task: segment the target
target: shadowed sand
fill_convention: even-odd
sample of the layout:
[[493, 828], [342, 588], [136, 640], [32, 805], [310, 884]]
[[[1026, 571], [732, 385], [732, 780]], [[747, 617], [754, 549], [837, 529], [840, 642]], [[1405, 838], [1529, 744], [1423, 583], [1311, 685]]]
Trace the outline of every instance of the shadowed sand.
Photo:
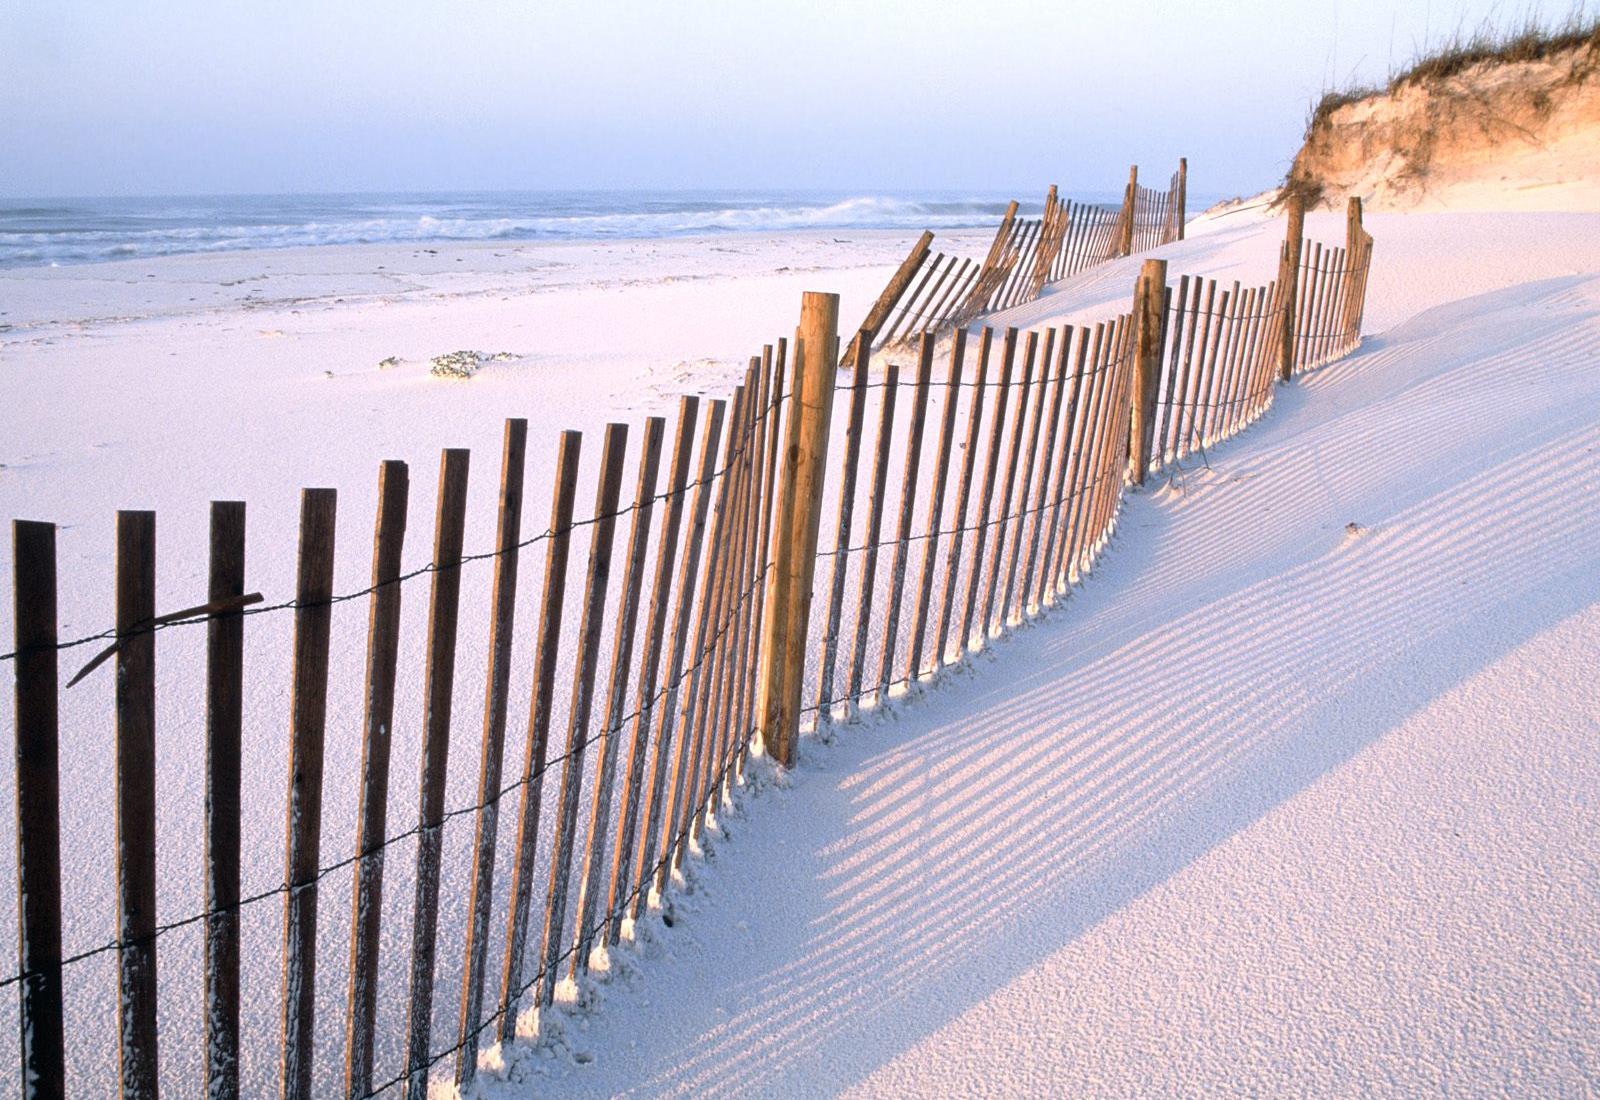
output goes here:
[[1600, 1081], [1596, 827], [1600, 827], [1593, 656], [1600, 644], [1600, 374], [1600, 278], [1565, 276], [1439, 305], [1371, 340], [1359, 354], [1280, 392], [1277, 408], [1251, 433], [1127, 506], [1102, 567], [1059, 613], [998, 645], [942, 688], [810, 746], [797, 784], [735, 816], [676, 916], [598, 995], [601, 1011], [564, 1018], [552, 1050], [528, 1052], [510, 1068], [539, 1095], [823, 1095], [1578, 1094]]

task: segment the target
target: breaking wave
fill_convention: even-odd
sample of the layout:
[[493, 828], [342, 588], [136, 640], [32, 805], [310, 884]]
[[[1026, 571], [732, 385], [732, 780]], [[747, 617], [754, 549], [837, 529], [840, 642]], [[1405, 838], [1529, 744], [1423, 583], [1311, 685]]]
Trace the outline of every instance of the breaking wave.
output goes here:
[[766, 193], [596, 192], [503, 194], [239, 196], [206, 198], [61, 200], [0, 202], [0, 267], [72, 264], [188, 253], [332, 245], [472, 241], [598, 240], [814, 229], [946, 229], [993, 224], [1006, 206], [1006, 198], [968, 195], [835, 195]]

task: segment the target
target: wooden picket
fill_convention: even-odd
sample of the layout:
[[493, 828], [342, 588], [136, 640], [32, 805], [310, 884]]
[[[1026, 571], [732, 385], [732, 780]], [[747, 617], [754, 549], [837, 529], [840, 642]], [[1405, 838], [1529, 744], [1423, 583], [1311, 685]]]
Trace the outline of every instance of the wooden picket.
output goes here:
[[[1048, 189], [1039, 218], [1018, 217], [1018, 203], [1010, 203], [982, 260], [931, 251], [932, 233], [924, 233], [876, 299], [858, 331], [871, 349], [912, 345], [926, 332], [938, 336], [967, 327], [987, 313], [1004, 310], [1039, 297], [1049, 284], [1118, 258], [1182, 239], [1187, 175], [1186, 161], [1181, 160], [1165, 191], [1157, 191], [1138, 184], [1135, 165], [1120, 206], [1104, 206], [1061, 200], [1054, 184]], [[853, 369], [856, 355], [854, 340], [842, 364]]]

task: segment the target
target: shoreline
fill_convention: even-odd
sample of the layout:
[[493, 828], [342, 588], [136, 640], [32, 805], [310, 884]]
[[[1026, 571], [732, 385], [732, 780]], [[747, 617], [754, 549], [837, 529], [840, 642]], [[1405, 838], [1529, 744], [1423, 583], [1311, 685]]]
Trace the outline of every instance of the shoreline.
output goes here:
[[[256, 309], [277, 302], [323, 304], [469, 293], [529, 293], [574, 289], [605, 289], [695, 279], [844, 271], [897, 265], [919, 231], [894, 229], [832, 230], [789, 229], [595, 241], [443, 242], [428, 245], [383, 243], [323, 245], [189, 253], [58, 266], [0, 269], [4, 308], [0, 308], [0, 338], [43, 325], [138, 320], [240, 306]], [[975, 251], [988, 246], [993, 227], [941, 232], [941, 242], [956, 241]], [[198, 284], [211, 292], [206, 301], [188, 309]], [[147, 283], [172, 292], [165, 296], [131, 290]], [[265, 283], [277, 293], [268, 298]]]

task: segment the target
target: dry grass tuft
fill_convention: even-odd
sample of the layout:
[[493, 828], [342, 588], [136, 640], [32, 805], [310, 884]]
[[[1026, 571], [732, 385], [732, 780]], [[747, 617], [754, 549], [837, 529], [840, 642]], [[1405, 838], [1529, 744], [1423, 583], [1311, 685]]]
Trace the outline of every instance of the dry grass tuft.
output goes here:
[[1479, 64], [1511, 64], [1533, 62], [1585, 47], [1591, 56], [1574, 73], [1586, 76], [1600, 66], [1600, 16], [1590, 16], [1579, 9], [1559, 24], [1545, 25], [1531, 16], [1519, 27], [1498, 29], [1487, 23], [1470, 33], [1458, 31], [1435, 46], [1426, 49], [1401, 70], [1391, 73], [1382, 86], [1362, 85], [1327, 90], [1312, 106], [1306, 122], [1307, 138], [1339, 108], [1381, 95], [1396, 93], [1409, 86], [1443, 81]]
[[1581, 47], [1600, 50], [1600, 17], [1586, 15], [1580, 8], [1560, 24], [1547, 27], [1532, 15], [1518, 28], [1498, 30], [1486, 23], [1470, 35], [1459, 32], [1418, 58], [1406, 69], [1390, 77], [1386, 89], [1392, 93], [1407, 85], [1447, 79], [1475, 65], [1486, 63], [1523, 63], [1537, 61]]

